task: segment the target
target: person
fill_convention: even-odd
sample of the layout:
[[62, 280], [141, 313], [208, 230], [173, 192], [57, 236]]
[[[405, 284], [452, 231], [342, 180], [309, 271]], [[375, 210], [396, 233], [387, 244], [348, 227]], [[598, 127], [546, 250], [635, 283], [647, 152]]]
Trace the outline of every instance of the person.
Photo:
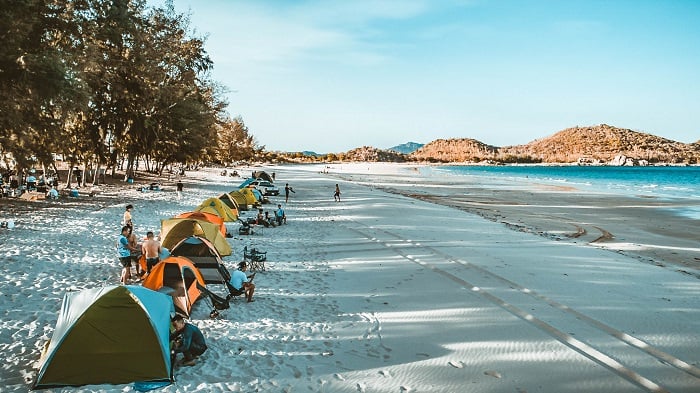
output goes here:
[[147, 271], [146, 269], [147, 274], [150, 274], [152, 267], [157, 264], [160, 260], [160, 255], [162, 251], [161, 244], [159, 241], [154, 238], [154, 233], [151, 231], [147, 231], [147, 239], [142, 243], [141, 249], [146, 261]]
[[265, 211], [265, 215], [264, 218], [267, 223], [271, 226], [274, 227], [277, 225], [276, 220], [274, 220], [269, 216], [269, 212], [267, 211]]
[[289, 195], [290, 192], [295, 193], [295, 192], [291, 186], [290, 187], [288, 183], [286, 183], [285, 188], [285, 203], [289, 202], [288, 201]]
[[284, 211], [282, 208], [281, 204], [278, 204], [278, 208], [275, 212], [275, 214], [278, 226], [281, 225], [282, 225], [283, 222], [286, 223], [286, 216]]
[[131, 259], [132, 263], [135, 264], [137, 275], [138, 273], [138, 278], [142, 277], [145, 273], [138, 262], [142, 254], [141, 251], [141, 245], [138, 244], [137, 236], [133, 232], [133, 227], [129, 227], [129, 230], [127, 236]]
[[259, 225], [265, 225], [263, 226], [268, 227], [271, 225], [270, 224], [265, 218], [263, 214], [263, 209], [259, 209], [259, 211], [257, 215], [256, 224]]
[[59, 194], [55, 187], [54, 186], [50, 186], [52, 187], [47, 191], [46, 197], [50, 199], [58, 199], [59, 195]]
[[274, 171], [272, 174], [272, 181], [274, 182], [276, 180], [276, 176]]
[[121, 234], [117, 242], [117, 251], [120, 263], [122, 266], [122, 271], [120, 281], [123, 285], [127, 284], [131, 277], [131, 251], [129, 247], [128, 235], [131, 228], [127, 226], [123, 226], [121, 230]]
[[234, 270], [231, 274], [231, 278], [228, 283], [237, 291], [241, 293], [245, 293], [246, 298], [248, 302], [253, 302], [253, 295], [255, 290], [255, 286], [252, 282], [254, 274], [248, 276], [244, 273], [247, 269], [247, 265], [245, 261], [238, 263], [238, 270]]
[[131, 227], [133, 231], [133, 223], [131, 211], [133, 210], [133, 205], [129, 204], [125, 207], [125, 211], [123, 215], [122, 225]]
[[33, 171], [27, 178], [26, 183], [27, 191], [36, 191], [37, 181], [36, 177], [34, 176]]
[[182, 179], [179, 179], [176, 185], [178, 201], [181, 197], [183, 190], [184, 186], [181, 180]]
[[77, 167], [74, 168], [75, 175], [76, 173], [77, 188], [81, 188], [80, 187], [82, 184], [82, 170], [81, 170]]
[[184, 318], [180, 315], [176, 315], [172, 321], [174, 331], [170, 335], [170, 339], [175, 357], [178, 353], [182, 353], [184, 357], [182, 364], [186, 366], [194, 366], [196, 358], [203, 354], [208, 348], [206, 344], [204, 336], [199, 328], [192, 324], [185, 322]]
[[341, 191], [340, 193], [339, 185], [337, 184], [335, 186], [334, 199], [337, 203], [338, 202], [340, 201], [340, 197]]

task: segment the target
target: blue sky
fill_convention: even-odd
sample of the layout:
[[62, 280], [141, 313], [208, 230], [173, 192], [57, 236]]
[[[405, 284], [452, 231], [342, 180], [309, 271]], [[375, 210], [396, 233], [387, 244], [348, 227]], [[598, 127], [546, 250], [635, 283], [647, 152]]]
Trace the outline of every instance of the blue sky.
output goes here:
[[687, 143], [700, 139], [700, 1], [661, 0], [657, 1], [538, 0], [522, 1], [450, 0], [354, 1], [173, 0], [177, 12], [191, 13], [191, 27], [197, 35], [207, 35], [206, 48], [214, 62], [213, 78], [227, 87], [231, 116], [240, 115], [259, 143], [272, 151], [342, 152], [365, 145], [386, 148], [410, 141], [425, 143], [441, 138], [472, 138], [496, 146], [521, 144], [551, 135], [564, 128], [604, 123], [648, 133]]

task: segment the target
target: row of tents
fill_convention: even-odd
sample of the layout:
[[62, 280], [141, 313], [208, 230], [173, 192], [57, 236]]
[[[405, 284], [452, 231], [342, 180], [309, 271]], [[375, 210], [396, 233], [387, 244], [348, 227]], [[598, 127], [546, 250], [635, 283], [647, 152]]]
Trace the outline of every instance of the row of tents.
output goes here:
[[[53, 335], [44, 349], [33, 389], [94, 384], [118, 384], [136, 382], [137, 390], [147, 390], [172, 383], [172, 361], [169, 341], [171, 317], [177, 313], [189, 317], [196, 301], [207, 296], [215, 308], [228, 308], [228, 298], [217, 295], [207, 288], [207, 284], [221, 284], [233, 296], [229, 282], [230, 275], [221, 257], [231, 255], [232, 249], [226, 238], [227, 230], [225, 223], [237, 221], [241, 211], [261, 204], [253, 189], [245, 187], [207, 199], [193, 210], [161, 221], [161, 245], [170, 251], [170, 255], [154, 266], [142, 285], [114, 285], [68, 293], [64, 298]], [[139, 261], [145, 270], [145, 257]]]

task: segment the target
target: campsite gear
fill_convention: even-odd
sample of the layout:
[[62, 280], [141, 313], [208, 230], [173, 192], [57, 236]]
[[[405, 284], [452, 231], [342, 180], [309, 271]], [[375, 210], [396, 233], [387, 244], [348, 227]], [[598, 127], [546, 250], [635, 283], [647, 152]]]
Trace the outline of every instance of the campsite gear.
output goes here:
[[[204, 279], [199, 271], [190, 260], [185, 257], [170, 256], [154, 266], [147, 278], [143, 281], [142, 285], [147, 288], [164, 293], [168, 293], [172, 297], [176, 312], [186, 317], [191, 316], [191, 309], [194, 303], [202, 296], [202, 292], [198, 288], [197, 284], [205, 285]], [[161, 291], [163, 287], [172, 289], [172, 291]]]
[[[176, 256], [185, 256], [192, 262], [199, 271], [204, 279], [204, 284], [227, 284], [231, 277], [220, 256], [211, 242], [204, 238], [192, 236], [184, 239], [175, 246], [171, 251], [171, 255]], [[227, 285], [227, 290], [230, 290]]]
[[232, 222], [238, 220], [238, 210], [235, 211], [230, 208], [223, 201], [217, 197], [210, 197], [204, 201], [197, 207], [193, 211], [200, 211], [209, 213], [217, 215], [221, 217], [224, 221], [228, 222]]
[[172, 383], [169, 339], [171, 314], [174, 310], [171, 297], [139, 286], [112, 286], [67, 293], [64, 298], [53, 335], [40, 361], [40, 366], [33, 389], [94, 384], [120, 384], [143, 381]]
[[239, 220], [241, 223], [241, 225], [238, 230], [239, 235], [250, 235], [252, 232], [251, 226], [248, 222], [243, 220]]
[[243, 250], [243, 261], [250, 261], [249, 268], [250, 271], [254, 271], [259, 270], [266, 271], [265, 264], [264, 262], [267, 260], [266, 250], [265, 252], [259, 251], [254, 248], [252, 248], [249, 253], [247, 245]]
[[197, 236], [205, 238], [213, 244], [219, 254], [224, 256], [231, 255], [232, 250], [228, 242], [225, 237], [221, 232], [221, 227], [211, 222], [189, 218], [172, 218], [170, 219], [161, 220], [161, 239], [162, 246], [172, 250], [176, 244], [182, 240], [191, 236]]
[[208, 290], [205, 286], [201, 285], [197, 282], [196, 284], [197, 288], [201, 293], [205, 295], [208, 302], [212, 309], [210, 312], [210, 318], [214, 319], [219, 316], [219, 310], [224, 310], [230, 308], [230, 304], [228, 298], [224, 298]]

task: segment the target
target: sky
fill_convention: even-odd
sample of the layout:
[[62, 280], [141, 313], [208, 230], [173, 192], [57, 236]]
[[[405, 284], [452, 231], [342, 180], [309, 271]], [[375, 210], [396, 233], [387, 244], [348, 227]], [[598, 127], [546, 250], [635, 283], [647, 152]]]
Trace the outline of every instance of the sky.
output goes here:
[[[437, 139], [472, 138], [494, 146], [518, 145], [543, 138], [569, 127], [607, 124], [689, 143], [700, 139], [700, 0], [612, 0], [398, 0], [308, 0], [172, 0], [177, 12], [190, 14], [192, 34], [206, 37], [205, 47], [214, 63], [212, 78], [228, 88], [229, 115], [241, 117], [252, 135], [268, 151], [344, 152], [357, 147], [370, 146], [384, 149], [408, 142], [427, 143]], [[162, 0], [151, 0], [149, 4], [162, 4]]]

